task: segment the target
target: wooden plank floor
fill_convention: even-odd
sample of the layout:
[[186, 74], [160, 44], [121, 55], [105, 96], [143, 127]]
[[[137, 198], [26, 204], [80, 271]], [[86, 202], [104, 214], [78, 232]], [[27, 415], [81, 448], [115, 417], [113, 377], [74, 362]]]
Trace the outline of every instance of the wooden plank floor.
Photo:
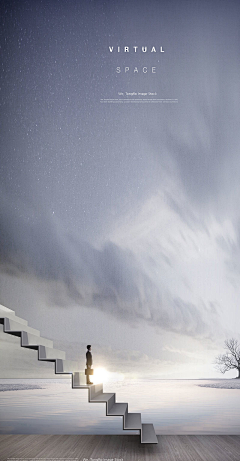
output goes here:
[[96, 460], [100, 461], [107, 460], [118, 461], [116, 460], [129, 461], [201, 461], [240, 461], [240, 435], [229, 436], [213, 435], [180, 435], [158, 436], [159, 445], [140, 445], [138, 436], [129, 435], [34, 435], [0, 435], [0, 461], [6, 461], [15, 458], [15, 461], [21, 458], [30, 461], [41, 457], [41, 461], [56, 461], [56, 458], [61, 458], [61, 461], [83, 461], [84, 459], [90, 461]]

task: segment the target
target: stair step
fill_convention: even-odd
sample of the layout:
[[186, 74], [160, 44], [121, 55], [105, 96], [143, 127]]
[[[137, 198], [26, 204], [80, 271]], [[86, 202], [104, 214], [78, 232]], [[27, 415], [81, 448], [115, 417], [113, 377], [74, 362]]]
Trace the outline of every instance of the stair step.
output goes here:
[[142, 424], [141, 437], [141, 443], [158, 443], [157, 436], [156, 436], [153, 424]]
[[89, 401], [94, 402], [109, 402], [107, 401], [115, 395], [114, 393], [103, 393], [101, 394], [100, 394], [90, 399], [92, 400]]
[[110, 410], [108, 411], [108, 415], [124, 416], [126, 413], [128, 408], [128, 404], [126, 403], [114, 403]]
[[71, 361], [59, 359], [56, 359], [56, 364], [55, 373], [72, 373], [76, 371], [79, 371], [79, 363], [75, 361]]
[[4, 310], [1, 308], [4, 307], [0, 305], [0, 319], [8, 318], [18, 322], [24, 325], [28, 325], [28, 322], [25, 320], [21, 318], [16, 316], [15, 313], [16, 312]]
[[101, 383], [97, 384], [94, 384], [90, 386], [89, 391], [89, 401], [98, 395], [102, 394], [103, 392], [103, 384]]
[[4, 311], [8, 313], [10, 313], [14, 315], [15, 315], [15, 312], [12, 310], [0, 304], [0, 310]]
[[51, 348], [53, 348], [53, 342], [50, 340], [40, 337], [42, 336], [37, 336], [23, 331], [21, 333], [21, 345], [22, 347], [38, 349], [38, 346], [41, 345]]
[[53, 361], [57, 359], [60, 359], [65, 360], [66, 353], [63, 351], [58, 350], [56, 349], [50, 348], [40, 345], [38, 349], [39, 353], [38, 354], [38, 360], [47, 361]]
[[86, 378], [85, 373], [81, 372], [74, 372], [72, 376], [72, 388], [81, 388], [82, 386], [86, 387]]
[[7, 333], [12, 333], [10, 332], [17, 333], [18, 333], [19, 336], [21, 336], [21, 332], [24, 331], [31, 334], [36, 336], [40, 336], [40, 332], [37, 330], [33, 328], [26, 325], [24, 325], [14, 320], [7, 318], [5, 318], [4, 321], [4, 331]]
[[127, 413], [125, 420], [124, 430], [125, 429], [130, 429], [128, 430], [135, 429], [139, 429], [139, 431], [142, 427], [141, 420], [141, 413]]

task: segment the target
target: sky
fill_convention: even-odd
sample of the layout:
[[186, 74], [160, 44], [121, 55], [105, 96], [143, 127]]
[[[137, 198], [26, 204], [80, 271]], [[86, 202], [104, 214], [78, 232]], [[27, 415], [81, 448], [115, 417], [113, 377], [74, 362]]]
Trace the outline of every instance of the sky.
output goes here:
[[[235, 1], [124, 1], [22, 0], [4, 1], [1, 29], [2, 68], [1, 73], [0, 224], [0, 303], [12, 309], [46, 337], [53, 339], [56, 346], [67, 351], [67, 357], [76, 360], [84, 367], [85, 344], [92, 344], [94, 364], [128, 377], [185, 378], [223, 377], [214, 367], [214, 359], [223, 349], [225, 338], [239, 338], [240, 220], [239, 100], [240, 92], [239, 37], [240, 5]], [[35, 351], [19, 350], [19, 339], [1, 333], [2, 361], [1, 377], [52, 375], [52, 365], [35, 363]], [[107, 99], [143, 99], [138, 93], [157, 93], [146, 97], [166, 100], [161, 103], [103, 103]]]

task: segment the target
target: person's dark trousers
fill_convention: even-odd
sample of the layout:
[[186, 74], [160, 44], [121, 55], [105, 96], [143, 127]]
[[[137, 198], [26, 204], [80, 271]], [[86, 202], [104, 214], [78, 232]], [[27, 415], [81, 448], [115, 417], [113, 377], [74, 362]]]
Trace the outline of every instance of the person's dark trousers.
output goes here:
[[[88, 373], [86, 376], [86, 384], [91, 384], [90, 377], [90, 376]], [[87, 365], [87, 369], [89, 369], [90, 371], [91, 367], [92, 366]]]

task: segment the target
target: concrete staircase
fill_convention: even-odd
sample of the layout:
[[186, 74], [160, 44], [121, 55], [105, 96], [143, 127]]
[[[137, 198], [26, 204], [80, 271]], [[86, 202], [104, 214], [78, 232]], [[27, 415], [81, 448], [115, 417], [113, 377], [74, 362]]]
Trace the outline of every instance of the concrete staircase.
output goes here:
[[0, 323], [3, 324], [3, 331], [8, 334], [21, 337], [21, 347], [38, 350], [38, 360], [43, 361], [55, 362], [55, 374], [72, 374], [72, 389], [88, 389], [88, 400], [92, 403], [106, 403], [106, 416], [123, 416], [123, 429], [128, 430], [140, 430], [141, 443], [148, 444], [158, 443], [153, 424], [143, 424], [141, 421], [141, 413], [128, 413], [128, 403], [117, 403], [115, 393], [103, 393], [103, 384], [85, 385], [85, 374], [79, 370], [79, 366], [77, 362], [73, 361], [69, 361], [65, 359], [65, 352], [53, 348], [53, 341], [40, 337], [40, 332], [28, 326], [28, 322], [16, 316], [14, 311], [0, 305]]

